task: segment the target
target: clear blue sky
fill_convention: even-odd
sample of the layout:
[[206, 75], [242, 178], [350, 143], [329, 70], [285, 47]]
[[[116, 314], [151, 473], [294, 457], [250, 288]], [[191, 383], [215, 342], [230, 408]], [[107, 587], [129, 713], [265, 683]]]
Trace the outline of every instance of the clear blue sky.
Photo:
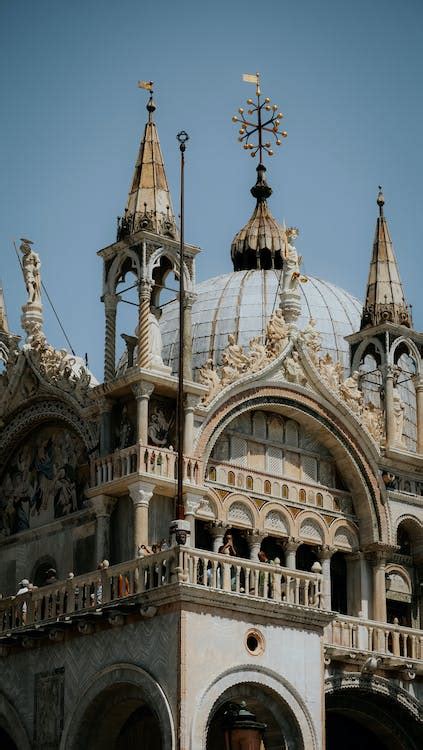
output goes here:
[[[275, 216], [301, 229], [297, 246], [305, 261], [305, 272], [331, 281], [362, 298], [365, 288], [377, 209], [375, 201], [379, 182], [384, 187], [388, 217], [408, 301], [414, 305], [415, 328], [423, 328], [421, 248], [423, 85], [423, 6], [420, 0], [302, 0], [273, 2], [181, 0], [175, 3], [158, 0], [2, 0], [0, 7], [0, 78], [2, 118], [0, 188], [1, 273], [11, 328], [19, 331], [20, 308], [27, 297], [12, 246], [12, 238], [30, 237], [41, 256], [43, 280], [62, 317], [74, 348], [81, 354], [88, 350], [91, 368], [101, 377], [103, 354], [103, 310], [100, 302], [102, 265], [95, 251], [115, 240], [115, 217], [123, 211], [145, 117], [145, 93], [136, 88], [138, 78], [155, 80], [156, 117], [174, 203], [178, 204], [178, 153], [175, 135], [181, 128], [189, 131], [186, 183], [186, 240], [204, 248], [196, 266], [199, 281], [231, 270], [229, 250], [232, 237], [246, 221], [254, 206], [248, 190], [255, 180], [254, 163], [238, 145], [231, 117], [252, 91], [241, 79], [242, 72], [261, 71], [263, 93], [272, 97], [284, 113], [288, 139], [268, 165], [268, 179], [274, 190], [270, 205]], [[50, 342], [61, 348], [65, 342], [47, 304], [45, 329]]]

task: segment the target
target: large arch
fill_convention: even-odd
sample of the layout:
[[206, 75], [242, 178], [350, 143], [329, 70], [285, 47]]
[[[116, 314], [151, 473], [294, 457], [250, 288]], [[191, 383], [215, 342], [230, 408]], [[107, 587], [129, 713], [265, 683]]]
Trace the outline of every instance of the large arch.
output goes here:
[[355, 507], [360, 522], [361, 538], [364, 545], [376, 541], [391, 542], [391, 532], [387, 510], [382, 501], [377, 467], [370, 464], [368, 457], [371, 453], [371, 448], [365, 450], [367, 446], [359, 442], [339, 419], [309, 395], [296, 393], [285, 387], [267, 386], [260, 389], [252, 389], [244, 391], [219, 406], [215, 412], [210, 415], [199, 437], [194, 453], [203, 460], [205, 469], [212, 450], [219, 437], [232, 420], [244, 413], [255, 409], [274, 410], [301, 423], [311, 432], [318, 435], [320, 442], [328, 448], [348, 479], [350, 487], [354, 494]]
[[9, 700], [0, 692], [0, 747], [5, 750], [30, 750], [31, 746], [27, 733], [21, 720], [16, 710]]
[[318, 733], [308, 709], [301, 697], [292, 685], [280, 675], [270, 670], [255, 666], [240, 668], [236, 667], [227, 671], [218, 677], [199, 697], [191, 728], [190, 750], [209, 750], [207, 743], [209, 728], [218, 711], [226, 702], [246, 700], [248, 707], [256, 712], [259, 721], [266, 713], [260, 714], [261, 704], [265, 705], [272, 718], [272, 724], [275, 735], [278, 727], [280, 736], [288, 733], [290, 744], [286, 744], [284, 750], [315, 750], [321, 746], [317, 738]]
[[131, 730], [130, 725], [136, 714], [144, 709], [144, 716], [154, 728], [155, 734], [160, 733], [160, 742], [156, 739], [155, 744], [151, 744], [151, 750], [173, 750], [175, 746], [175, 729], [171, 709], [164, 691], [151, 675], [142, 668], [129, 664], [120, 663], [109, 666], [97, 674], [82, 687], [78, 703], [66, 722], [59, 750], [78, 750], [85, 747], [91, 750], [116, 750], [122, 746], [122, 734]]
[[374, 750], [419, 750], [423, 733], [423, 716], [419, 702], [402, 689], [393, 686], [391, 681], [378, 677], [364, 676], [358, 673], [353, 673], [348, 676], [333, 677], [326, 681], [326, 750], [336, 750], [342, 744], [343, 750], [351, 750], [357, 747]]

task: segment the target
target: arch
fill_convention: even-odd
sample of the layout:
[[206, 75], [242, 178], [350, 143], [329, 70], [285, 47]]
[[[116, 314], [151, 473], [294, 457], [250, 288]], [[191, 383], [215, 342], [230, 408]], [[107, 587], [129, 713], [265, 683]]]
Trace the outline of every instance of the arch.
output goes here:
[[416, 367], [416, 374], [420, 375], [421, 371], [421, 357], [418, 349], [416, 345], [412, 340], [405, 337], [401, 336], [393, 342], [388, 354], [389, 364], [394, 364], [395, 356], [397, 349], [402, 347], [407, 349], [409, 356], [415, 361]]
[[318, 733], [307, 707], [298, 692], [284, 677], [269, 669], [263, 667], [246, 664], [242, 668], [236, 667], [228, 670], [215, 679], [198, 698], [198, 703], [191, 727], [190, 750], [206, 750], [207, 731], [212, 716], [234, 691], [239, 686], [253, 686], [256, 694], [261, 692], [276, 701], [292, 715], [296, 720], [302, 745], [294, 745], [299, 750], [316, 750], [320, 746], [317, 737]]
[[27, 732], [16, 709], [10, 701], [4, 694], [0, 692], [0, 727], [8, 736], [15, 745], [17, 750], [30, 750], [31, 746]]
[[175, 750], [175, 729], [171, 709], [167, 699], [161, 687], [147, 671], [135, 665], [123, 663], [117, 663], [105, 668], [84, 684], [79, 694], [79, 699], [75, 708], [66, 721], [59, 750], [77, 750], [81, 747], [88, 747], [86, 740], [89, 736], [93, 723], [98, 730], [101, 717], [108, 701], [113, 694], [113, 690], [128, 689], [133, 705], [143, 703], [149, 707], [158, 720], [162, 734], [162, 742], [163, 750]]
[[398, 536], [398, 532], [401, 527], [405, 528], [410, 538], [412, 547], [411, 552], [415, 563], [420, 564], [423, 562], [423, 522], [418, 518], [410, 514], [404, 514], [397, 519], [395, 529], [395, 541], [397, 541]]
[[130, 270], [129, 267], [125, 273], [132, 272], [139, 281], [141, 277], [141, 267], [140, 260], [136, 252], [130, 248], [126, 248], [123, 252], [116, 255], [108, 270], [105, 284], [104, 293], [108, 293], [115, 294], [116, 289], [123, 267], [128, 260], [131, 260], [133, 266]]
[[[180, 267], [179, 258], [176, 250], [172, 253], [170, 247], [161, 246], [161, 247], [155, 249], [148, 260], [147, 267], [147, 277], [149, 281], [153, 280], [153, 272], [155, 268], [159, 266], [162, 257], [165, 257], [169, 261], [176, 276], [178, 276]], [[183, 267], [184, 273], [184, 283], [186, 291], [190, 291], [192, 288], [192, 280], [186, 263], [185, 262]]]
[[383, 741], [377, 747], [386, 749], [393, 747], [403, 750], [417, 750], [421, 745], [422, 719], [420, 702], [404, 689], [392, 684], [392, 680], [381, 677], [372, 676], [354, 672], [334, 674], [325, 681], [326, 709], [338, 710], [343, 715], [355, 715], [360, 718], [371, 722], [371, 726]]
[[[353, 371], [358, 370], [367, 352], [372, 353], [374, 357], [377, 354], [380, 358], [381, 367], [386, 364], [386, 355], [383, 347], [380, 341], [375, 337], [371, 337], [371, 338], [363, 340], [359, 345], [354, 355], [351, 370]], [[374, 347], [375, 353], [371, 352], [371, 347]]]
[[360, 533], [363, 544], [379, 541], [390, 543], [392, 539], [390, 521], [387, 508], [382, 501], [382, 490], [376, 463], [377, 457], [374, 447], [361, 430], [360, 436], [351, 432], [345, 423], [348, 418], [341, 422], [339, 415], [333, 415], [327, 406], [319, 403], [308, 394], [297, 394], [285, 386], [262, 386], [260, 391], [248, 389], [217, 406], [215, 411], [210, 414], [198, 439], [195, 451], [196, 455], [203, 458], [205, 466], [213, 446], [223, 431], [235, 418], [246, 412], [260, 408], [280, 412], [286, 417], [296, 419], [309, 433], [318, 434], [320, 441], [332, 455], [336, 462], [341, 475], [348, 476], [350, 488], [354, 495], [355, 509], [360, 525]]
[[39, 587], [44, 585], [47, 573], [50, 569], [57, 570], [57, 565], [55, 559], [50, 555], [44, 555], [36, 560], [36, 562], [34, 563], [31, 575], [30, 580], [35, 586]]
[[260, 510], [259, 514], [261, 523], [260, 527], [267, 531], [271, 531], [273, 535], [288, 536], [294, 536], [293, 532], [294, 522], [288, 510], [279, 504], [268, 502]]
[[200, 518], [211, 519], [218, 519], [223, 520], [222, 502], [218, 494], [209, 489], [205, 496], [202, 498], [195, 515]]
[[250, 498], [244, 495], [232, 493], [225, 498], [223, 505], [224, 512], [226, 516], [227, 521], [236, 526], [239, 524], [246, 527], [255, 527], [258, 525], [259, 515], [256, 507]]
[[329, 532], [329, 537], [330, 541], [329, 544], [346, 551], [357, 551], [359, 547], [358, 529], [351, 523], [342, 519], [337, 519], [330, 525]]
[[319, 544], [328, 544], [328, 531], [318, 514], [312, 511], [301, 511], [296, 518], [296, 531], [295, 535], [304, 541], [310, 541]]
[[391, 592], [401, 593], [409, 596], [411, 601], [412, 589], [412, 582], [409, 573], [404, 567], [397, 564], [390, 564], [385, 566], [385, 575], [389, 582], [387, 582], [387, 596]]

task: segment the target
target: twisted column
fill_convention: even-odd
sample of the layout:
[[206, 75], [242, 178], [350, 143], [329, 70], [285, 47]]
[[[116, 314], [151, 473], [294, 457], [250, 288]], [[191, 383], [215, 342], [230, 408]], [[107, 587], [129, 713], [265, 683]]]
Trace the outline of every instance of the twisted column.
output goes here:
[[117, 304], [120, 298], [114, 293], [107, 292], [103, 297], [105, 309], [105, 344], [104, 367], [104, 377], [105, 381], [112, 380], [115, 376], [116, 352], [116, 320]]
[[138, 333], [138, 350], [137, 363], [139, 367], [148, 368], [150, 361], [150, 345], [149, 322], [151, 291], [151, 283], [146, 280], [141, 280], [139, 284], [139, 310]]

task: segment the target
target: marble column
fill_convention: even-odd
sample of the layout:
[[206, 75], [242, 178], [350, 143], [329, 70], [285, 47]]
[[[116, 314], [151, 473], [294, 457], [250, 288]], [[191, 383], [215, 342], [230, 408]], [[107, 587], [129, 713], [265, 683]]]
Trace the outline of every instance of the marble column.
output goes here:
[[143, 445], [148, 445], [148, 439], [149, 399], [154, 390], [154, 384], [147, 382], [139, 382], [132, 385], [132, 389], [137, 402], [137, 442]]
[[115, 293], [108, 292], [103, 295], [103, 299], [105, 310], [105, 342], [104, 365], [104, 381], [110, 381], [115, 377], [116, 361], [116, 324], [117, 304], [119, 300], [119, 296]]
[[413, 378], [416, 394], [416, 406], [417, 428], [417, 451], [419, 454], [423, 454], [423, 376], [417, 376]]
[[150, 361], [150, 324], [149, 319], [151, 295], [151, 282], [142, 278], [139, 284], [139, 309], [138, 332], [138, 339], [137, 362], [139, 367], [148, 368]]
[[191, 292], [185, 292], [183, 300], [184, 330], [184, 339], [183, 343], [184, 353], [184, 380], [192, 380], [193, 377], [192, 372], [192, 306], [197, 296], [197, 295]]
[[148, 539], [149, 529], [149, 504], [154, 492], [155, 486], [145, 482], [138, 481], [128, 486], [128, 491], [134, 506], [134, 557], [138, 556], [142, 545], [148, 546], [149, 538]]
[[113, 450], [113, 428], [112, 417], [113, 403], [110, 399], [102, 398], [99, 403], [100, 411], [100, 455], [103, 456], [109, 455]]
[[372, 603], [372, 611], [371, 615], [372, 619], [381, 622], [386, 622], [387, 615], [386, 604], [386, 588], [385, 571], [388, 548], [382, 544], [373, 545], [369, 550], [369, 557], [372, 567], [373, 592]]
[[104, 495], [100, 495], [90, 499], [89, 504], [93, 508], [96, 518], [95, 553], [96, 564], [110, 557], [110, 516], [117, 499]]
[[331, 610], [331, 569], [330, 565], [331, 559], [337, 548], [327, 545], [323, 545], [318, 548], [319, 561], [320, 561], [322, 567], [323, 585], [324, 607], [327, 610]]
[[193, 450], [194, 428], [194, 410], [200, 398], [191, 394], [185, 394], [185, 410], [184, 433], [184, 451], [186, 455], [190, 456]]
[[392, 366], [387, 366], [385, 378], [385, 410], [386, 428], [387, 444], [388, 448], [394, 446], [395, 442], [396, 429], [395, 420], [393, 399], [394, 379], [394, 370]]
[[260, 550], [263, 541], [267, 534], [262, 533], [257, 530], [248, 530], [246, 537], [247, 543], [249, 548], [250, 558], [253, 562], [259, 562], [258, 558], [258, 554]]
[[218, 552], [223, 543], [224, 536], [228, 528], [229, 527], [221, 522], [212, 522], [207, 527], [213, 542], [213, 552]]
[[297, 550], [301, 543], [301, 540], [291, 537], [287, 541], [284, 546], [285, 554], [285, 567], [291, 570], [296, 570], [296, 554]]
[[185, 520], [189, 522], [190, 526], [190, 534], [187, 541], [188, 546], [195, 548], [196, 544], [195, 531], [195, 519], [196, 513], [201, 503], [202, 498], [188, 492], [184, 497], [185, 513]]

